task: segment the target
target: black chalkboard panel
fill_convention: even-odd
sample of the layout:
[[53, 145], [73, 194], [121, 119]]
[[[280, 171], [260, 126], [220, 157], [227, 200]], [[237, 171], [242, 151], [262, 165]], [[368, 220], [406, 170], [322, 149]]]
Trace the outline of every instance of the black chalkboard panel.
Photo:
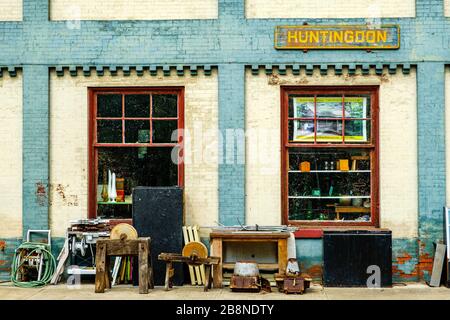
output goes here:
[[[157, 256], [162, 252], [177, 253], [181, 254], [183, 246], [182, 230], [183, 220], [183, 189], [179, 187], [137, 187], [133, 189], [133, 225], [136, 229], [140, 237], [151, 237], [151, 251], [155, 285], [164, 285], [165, 273], [165, 263], [157, 260]], [[173, 279], [173, 284], [178, 286], [184, 284], [183, 267], [181, 263], [174, 264], [175, 272]], [[132, 278], [138, 279], [136, 275]]]
[[323, 253], [324, 265], [323, 274], [324, 286], [333, 287], [366, 287], [368, 278], [374, 274], [373, 268], [368, 274], [368, 266], [379, 266], [381, 287], [388, 287], [392, 286], [392, 237], [390, 231], [354, 230], [352, 231], [324, 231], [323, 240]]

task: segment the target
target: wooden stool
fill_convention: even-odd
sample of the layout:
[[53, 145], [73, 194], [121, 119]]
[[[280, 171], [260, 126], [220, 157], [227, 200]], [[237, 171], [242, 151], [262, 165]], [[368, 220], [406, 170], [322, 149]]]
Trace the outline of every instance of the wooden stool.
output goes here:
[[173, 266], [173, 262], [179, 262], [186, 263], [189, 265], [194, 266], [205, 265], [205, 280], [204, 291], [207, 292], [211, 287], [212, 280], [211, 265], [218, 265], [221, 259], [217, 257], [209, 257], [205, 258], [191, 257], [182, 256], [181, 254], [169, 253], [161, 253], [158, 257], [158, 259], [166, 262], [165, 290], [168, 291], [172, 286], [172, 278], [174, 273]]
[[148, 293], [148, 289], [154, 289], [153, 272], [150, 253], [150, 238], [140, 238], [135, 240], [114, 240], [110, 239], [98, 240], [96, 243], [96, 266], [95, 289], [95, 293], [104, 293], [105, 286], [109, 290], [111, 287], [110, 264], [110, 256], [138, 256], [139, 289], [139, 293]]

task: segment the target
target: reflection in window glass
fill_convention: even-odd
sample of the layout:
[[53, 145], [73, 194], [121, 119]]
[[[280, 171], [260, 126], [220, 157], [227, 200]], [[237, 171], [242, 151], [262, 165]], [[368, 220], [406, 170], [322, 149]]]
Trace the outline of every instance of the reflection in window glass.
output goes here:
[[288, 214], [290, 220], [322, 220], [366, 222], [371, 220], [371, 176], [370, 151], [362, 149], [332, 149], [292, 148], [289, 151], [288, 186], [288, 202], [289, 210]]
[[[176, 186], [178, 183], [178, 165], [172, 161], [172, 153], [177, 154], [173, 148], [143, 147], [110, 147], [108, 148], [98, 148], [98, 177], [97, 182], [98, 184], [97, 193], [102, 191], [103, 185], [108, 179], [103, 176], [110, 170], [116, 174], [116, 179], [123, 179], [124, 200], [121, 204], [120, 200], [115, 204], [102, 204], [102, 200], [98, 205], [97, 212], [98, 216], [112, 218], [131, 218], [130, 202], [133, 189], [138, 186]], [[101, 198], [101, 195], [97, 195], [97, 199]]]
[[342, 96], [336, 97], [326, 97], [318, 96], [316, 100], [316, 107], [317, 117], [322, 118], [343, 118], [342, 103]]
[[118, 117], [118, 118], [122, 117], [122, 94], [102, 94], [97, 96], [97, 117]]
[[291, 117], [300, 118], [314, 118], [314, 97], [294, 97], [289, 100], [294, 102], [293, 103], [293, 109], [294, 111], [292, 115], [288, 115]]
[[150, 95], [146, 94], [147, 95], [141, 94], [130, 94], [125, 96], [125, 117], [137, 117], [148, 118], [150, 115]]
[[150, 124], [149, 120], [125, 120], [125, 143], [150, 143]]
[[174, 121], [170, 120], [154, 120], [153, 123], [153, 142], [156, 143], [172, 143], [177, 141], [176, 135], [174, 140], [172, 140], [172, 134], [177, 130], [178, 126], [178, 123], [175, 119]]
[[345, 108], [346, 114], [346, 118], [370, 118], [370, 96], [345, 96], [344, 101]]
[[294, 121], [289, 121], [289, 141], [299, 141], [303, 142], [306, 141], [313, 142], [314, 140], [314, 121], [292, 120]]
[[316, 140], [319, 142], [342, 142], [342, 120], [317, 120], [317, 135]]
[[171, 94], [152, 94], [153, 106], [152, 117], [156, 118], [156, 117], [160, 118], [177, 117], [178, 112], [177, 111], [177, 95]]
[[370, 140], [370, 128], [369, 126], [370, 122], [366, 120], [346, 120], [345, 123], [345, 142], [349, 143], [350, 142], [366, 142]]
[[122, 143], [122, 120], [97, 120], [97, 142], [102, 143]]

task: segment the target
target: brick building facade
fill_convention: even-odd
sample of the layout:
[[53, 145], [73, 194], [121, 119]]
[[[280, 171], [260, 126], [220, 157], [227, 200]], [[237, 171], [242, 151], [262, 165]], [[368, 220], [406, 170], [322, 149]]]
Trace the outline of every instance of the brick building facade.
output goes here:
[[[194, 134], [197, 129], [207, 136], [193, 138], [184, 151], [193, 158], [207, 154], [209, 159], [194, 160], [184, 166], [186, 223], [210, 226], [218, 222], [228, 225], [244, 222], [248, 224], [278, 225], [283, 223], [282, 166], [282, 126], [280, 96], [283, 87], [366, 86], [378, 88], [379, 109], [378, 158], [379, 191], [378, 227], [393, 230], [393, 281], [416, 281], [427, 279], [431, 271], [434, 241], [443, 239], [443, 208], [450, 200], [450, 147], [446, 138], [450, 133], [450, 101], [450, 2], [446, 0], [368, 1], [275, 1], [253, 0], [126, 1], [6, 0], [0, 3], [0, 141], [2, 152], [0, 194], [0, 277], [7, 279], [13, 251], [28, 229], [52, 229], [55, 253], [61, 245], [69, 220], [89, 217], [89, 129], [90, 105], [88, 99], [89, 87], [184, 87], [184, 127]], [[306, 22], [310, 25], [397, 24], [400, 28], [400, 48], [396, 50], [275, 50], [274, 45], [274, 27], [282, 25], [302, 25]], [[321, 274], [322, 241], [319, 237], [297, 238], [297, 257], [305, 269], [319, 279]], [[241, 131], [247, 134], [244, 147], [238, 143], [229, 145], [228, 131], [237, 142], [242, 141]], [[250, 136], [249, 131], [271, 134]], [[206, 230], [201, 236], [208, 238]]]

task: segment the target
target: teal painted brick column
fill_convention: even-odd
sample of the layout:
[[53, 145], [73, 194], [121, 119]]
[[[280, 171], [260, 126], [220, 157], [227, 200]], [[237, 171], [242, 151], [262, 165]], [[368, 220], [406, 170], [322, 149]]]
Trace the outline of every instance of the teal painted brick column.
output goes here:
[[244, 81], [245, 71], [244, 65], [236, 64], [225, 64], [219, 66], [219, 128], [222, 138], [219, 144], [219, 222], [226, 225], [236, 225], [240, 222], [245, 224], [245, 139], [244, 135], [245, 125], [245, 102], [244, 89], [245, 85]]
[[432, 267], [432, 260], [434, 251], [433, 242], [444, 239], [443, 231], [444, 227], [443, 208], [446, 202], [445, 122], [445, 67], [443, 63], [426, 62], [418, 64], [417, 74], [418, 92], [417, 100], [418, 106], [418, 154], [419, 216], [419, 269], [423, 279], [428, 280]]
[[49, 4], [50, 0], [23, 0], [23, 21], [29, 22], [30, 21], [49, 21]]
[[23, 235], [25, 236], [27, 229], [47, 229], [49, 225], [48, 210], [49, 157], [48, 153], [49, 147], [49, 74], [47, 66], [27, 65], [23, 67]]

